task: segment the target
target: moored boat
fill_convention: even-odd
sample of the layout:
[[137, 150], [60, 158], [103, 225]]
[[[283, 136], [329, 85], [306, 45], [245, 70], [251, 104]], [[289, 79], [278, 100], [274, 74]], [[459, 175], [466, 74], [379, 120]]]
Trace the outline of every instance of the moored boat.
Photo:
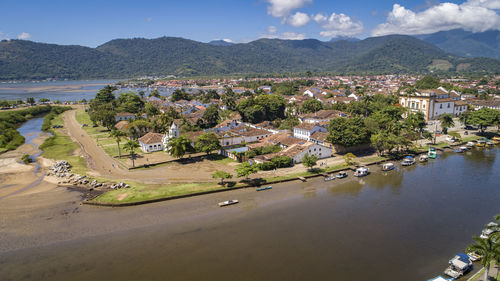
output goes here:
[[457, 278], [463, 275], [469, 271], [472, 267], [472, 263], [468, 255], [460, 253], [453, 258], [449, 261], [450, 266], [443, 273], [453, 278]]
[[429, 156], [427, 155], [421, 155], [419, 158], [419, 162], [427, 162], [429, 158]]
[[337, 177], [333, 174], [330, 174], [324, 177], [324, 181], [330, 181], [335, 179]]
[[239, 203], [239, 201], [235, 199], [233, 200], [229, 200], [218, 203], [219, 207], [222, 207], [231, 205]]
[[454, 150], [456, 153], [462, 153], [468, 150], [468, 148], [464, 146], [462, 146]]
[[382, 166], [382, 170], [385, 171], [389, 171], [395, 169], [395, 167], [393, 163], [384, 163]]
[[439, 276], [432, 279], [427, 280], [430, 281], [452, 281], [453, 279], [454, 278], [448, 279], [447, 279], [441, 276]]
[[500, 144], [500, 136], [496, 136], [492, 138], [492, 140], [495, 145]]
[[479, 140], [476, 142], [476, 146], [479, 147], [484, 147], [486, 145], [486, 141], [484, 140]]
[[431, 158], [433, 159], [437, 158], [437, 154], [436, 149], [435, 147], [429, 147], [428, 155], [430, 159]]
[[468, 255], [470, 260], [473, 262], [478, 261], [482, 259], [482, 256], [476, 253], [472, 252], [466, 254]]
[[343, 178], [347, 177], [348, 176], [347, 172], [343, 171], [339, 172], [336, 176], [336, 178], [340, 179]]
[[369, 173], [369, 169], [366, 167], [359, 167], [361, 168], [357, 168], [354, 173], [354, 176], [359, 177], [367, 176]]
[[475, 142], [471, 141], [467, 142], [466, 146], [470, 147], [474, 147], [476, 145]]
[[410, 166], [414, 164], [415, 164], [415, 160], [413, 156], [407, 156], [403, 159], [402, 164], [404, 166]]
[[267, 186], [265, 187], [260, 187], [256, 188], [256, 191], [262, 191], [272, 189], [272, 186]]

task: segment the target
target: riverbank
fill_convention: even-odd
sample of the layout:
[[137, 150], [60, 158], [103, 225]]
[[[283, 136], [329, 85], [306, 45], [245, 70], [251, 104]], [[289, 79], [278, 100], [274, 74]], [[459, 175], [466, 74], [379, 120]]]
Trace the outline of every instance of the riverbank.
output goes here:
[[[371, 280], [376, 281], [397, 280], [418, 281], [442, 274], [443, 267], [454, 254], [462, 250], [498, 210], [499, 149], [477, 149], [465, 154], [443, 153], [438, 159], [411, 167], [402, 167], [396, 163], [396, 170], [383, 173], [373, 166], [371, 175], [363, 178], [352, 177], [326, 182], [320, 177], [274, 185], [272, 190], [259, 192], [249, 188], [127, 208], [108, 208], [80, 205], [80, 194], [60, 187], [35, 187], [29, 194], [19, 193], [0, 202], [2, 238], [0, 242], [1, 276], [6, 280], [35, 280], [40, 276], [50, 280], [88, 280], [104, 278], [111, 281], [125, 281], [143, 279], [161, 280], [167, 272], [170, 280], [298, 280], [328, 280], [334, 276], [340, 280]], [[239, 199], [241, 203], [221, 209], [216, 203], [230, 199]], [[190, 270], [195, 265], [198, 270]]]

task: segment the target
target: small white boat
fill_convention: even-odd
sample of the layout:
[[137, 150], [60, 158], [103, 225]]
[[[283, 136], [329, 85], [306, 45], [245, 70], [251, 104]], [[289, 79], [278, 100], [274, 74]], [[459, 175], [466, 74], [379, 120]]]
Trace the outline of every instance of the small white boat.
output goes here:
[[466, 146], [470, 147], [474, 147], [475, 145], [475, 143], [470, 141], [471, 142], [467, 142], [466, 145]]
[[336, 176], [334, 174], [330, 174], [330, 175], [324, 177], [324, 181], [328, 181], [335, 180]]
[[450, 266], [443, 273], [453, 278], [457, 278], [463, 275], [469, 271], [472, 267], [472, 263], [468, 255], [460, 253], [453, 258], [449, 261]]
[[421, 155], [419, 158], [419, 162], [427, 162], [429, 158], [429, 156], [425, 154]]
[[393, 163], [384, 163], [382, 167], [382, 170], [385, 171], [389, 171], [395, 169], [395, 167]]
[[469, 259], [473, 262], [478, 261], [482, 259], [482, 256], [476, 253], [472, 252], [471, 253], [467, 253], [467, 254], [469, 257]]
[[359, 177], [367, 176], [369, 173], [369, 169], [365, 167], [359, 167], [361, 168], [357, 168], [354, 173], [354, 176]]
[[496, 232], [500, 231], [500, 228], [497, 223], [493, 222], [491, 222], [487, 224], [485, 229], [482, 232], [479, 238], [486, 239], [492, 234]]
[[219, 207], [222, 207], [231, 205], [239, 203], [239, 201], [235, 199], [236, 200], [229, 200], [218, 203]]
[[343, 171], [340, 172], [335, 176], [339, 179], [344, 178], [348, 176], [347, 172]]
[[410, 166], [414, 164], [415, 164], [415, 160], [414, 157], [410, 156], [406, 156], [402, 162], [402, 165], [405, 166]]

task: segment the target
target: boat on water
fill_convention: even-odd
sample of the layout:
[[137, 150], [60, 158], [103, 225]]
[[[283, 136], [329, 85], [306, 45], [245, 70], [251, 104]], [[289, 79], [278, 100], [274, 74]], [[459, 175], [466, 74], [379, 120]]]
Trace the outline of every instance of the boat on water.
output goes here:
[[354, 173], [354, 176], [359, 177], [367, 176], [369, 173], [369, 169], [366, 167], [359, 167], [361, 168], [357, 168]]
[[468, 147], [472, 147], [476, 146], [475, 142], [471, 141], [467, 142], [466, 146]]
[[462, 146], [454, 150], [456, 153], [462, 153], [468, 150], [469, 149], [465, 146]]
[[493, 147], [494, 146], [494, 142], [490, 140], [491, 141], [487, 141], [486, 144], [487, 147]]
[[415, 164], [415, 158], [412, 156], [407, 156], [403, 159], [402, 164], [404, 166], [410, 166], [414, 164]]
[[478, 261], [482, 259], [482, 256], [476, 253], [472, 252], [466, 254], [468, 255], [470, 260], [473, 262]]
[[419, 162], [427, 162], [429, 158], [429, 156], [427, 155], [421, 155], [419, 158]]
[[347, 177], [348, 176], [347, 172], [343, 171], [339, 172], [336, 176], [336, 178], [340, 179], [343, 178]]
[[453, 258], [449, 261], [450, 266], [443, 273], [453, 278], [457, 278], [463, 275], [472, 269], [472, 262], [467, 254], [459, 253]]
[[324, 177], [324, 181], [330, 181], [335, 179], [337, 177], [333, 174], [330, 174]]
[[222, 207], [231, 205], [239, 203], [239, 201], [235, 199], [233, 200], [229, 200], [218, 203], [219, 207]]
[[496, 136], [492, 138], [493, 143], [496, 145], [500, 144], [500, 136]]
[[430, 159], [431, 158], [433, 159], [437, 158], [437, 154], [436, 149], [435, 147], [429, 147], [428, 155]]
[[272, 186], [267, 186], [265, 187], [260, 187], [256, 188], [256, 191], [262, 191], [272, 189]]
[[385, 163], [382, 165], [382, 169], [383, 171], [387, 171], [394, 170], [395, 169], [395, 165], [392, 163]]
[[491, 222], [487, 224], [485, 230], [484, 228], [481, 234], [479, 238], [486, 239], [492, 234], [500, 231], [500, 227], [497, 223], [493, 222]]
[[476, 143], [476, 147], [485, 147], [486, 145], [486, 141], [484, 140], [478, 140]]

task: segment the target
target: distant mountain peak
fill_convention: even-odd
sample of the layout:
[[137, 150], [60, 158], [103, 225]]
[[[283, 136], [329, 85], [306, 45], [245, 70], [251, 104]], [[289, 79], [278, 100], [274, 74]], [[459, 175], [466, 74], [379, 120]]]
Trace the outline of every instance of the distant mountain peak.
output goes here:
[[328, 41], [330, 42], [345, 41], [352, 42], [356, 42], [361, 40], [359, 39], [354, 37], [342, 36], [337, 36], [332, 38]]
[[221, 39], [217, 40], [213, 40], [207, 43], [209, 44], [217, 46], [229, 46], [235, 44], [229, 39]]

